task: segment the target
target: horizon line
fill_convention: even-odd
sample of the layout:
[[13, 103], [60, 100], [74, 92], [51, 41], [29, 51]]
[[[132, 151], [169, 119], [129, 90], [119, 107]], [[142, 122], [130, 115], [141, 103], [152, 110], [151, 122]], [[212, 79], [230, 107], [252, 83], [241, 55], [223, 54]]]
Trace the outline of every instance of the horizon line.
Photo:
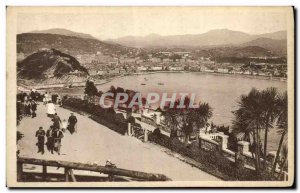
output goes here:
[[65, 28], [56, 27], [52, 28], [44, 29], [39, 30], [37, 29], [26, 32], [17, 33], [17, 35], [25, 33], [35, 33], [40, 31], [44, 31], [56, 29], [65, 30], [70, 31], [76, 33], [81, 33], [87, 35], [89, 35], [99, 40], [107, 40], [118, 39], [126, 37], [146, 37], [151, 35], [155, 35], [163, 37], [170, 36], [174, 36], [193, 35], [199, 35], [207, 33], [211, 31], [224, 30], [232, 31], [235, 32], [239, 32], [247, 34], [252, 36], [266, 34], [280, 32], [284, 32], [288, 31], [283, 29], [282, 30], [278, 30], [271, 32], [262, 33], [254, 34], [242, 31], [229, 29], [227, 28], [217, 28], [209, 30], [205, 32], [195, 33], [176, 34], [161, 35], [163, 34], [161, 34], [152, 32], [147, 34], [148, 35], [126, 35], [118, 37], [112, 38], [100, 38], [100, 36], [96, 36], [92, 34], [84, 32], [81, 32]]

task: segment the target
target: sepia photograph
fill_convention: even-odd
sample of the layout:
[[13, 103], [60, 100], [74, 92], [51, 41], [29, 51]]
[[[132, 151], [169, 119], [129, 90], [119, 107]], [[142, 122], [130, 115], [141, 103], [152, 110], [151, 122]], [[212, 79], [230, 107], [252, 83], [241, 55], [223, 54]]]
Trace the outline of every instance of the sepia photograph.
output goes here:
[[29, 7], [7, 6], [6, 11], [7, 61], [6, 65], [7, 103], [6, 148], [7, 152], [6, 171], [8, 187], [289, 187], [293, 186], [295, 173], [294, 114], [294, 7], [174, 7], [170, 6], [160, 7]]

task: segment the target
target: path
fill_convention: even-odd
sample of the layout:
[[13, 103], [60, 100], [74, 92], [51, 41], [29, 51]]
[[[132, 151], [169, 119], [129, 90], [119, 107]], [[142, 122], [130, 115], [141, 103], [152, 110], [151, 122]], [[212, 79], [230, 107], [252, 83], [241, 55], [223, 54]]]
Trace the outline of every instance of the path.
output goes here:
[[[23, 118], [18, 128], [24, 135], [23, 139], [19, 141], [20, 156], [35, 158], [54, 160], [61, 160], [86, 163], [96, 163], [100, 165], [105, 165], [106, 160], [109, 160], [120, 168], [139, 171], [164, 174], [173, 180], [180, 181], [206, 181], [219, 180], [219, 179], [198, 169], [187, 164], [173, 156], [168, 154], [159, 146], [149, 143], [145, 143], [135, 138], [121, 135], [111, 130], [104, 126], [99, 124], [85, 116], [74, 113], [77, 117], [78, 121], [78, 132], [72, 135], [67, 131], [62, 141], [61, 155], [51, 154], [45, 149], [46, 151], [44, 155], [38, 154], [36, 145], [37, 140], [34, 135], [39, 126], [41, 126], [46, 130], [51, 125], [51, 120], [46, 115], [46, 107], [39, 103], [37, 110], [37, 117], [33, 119], [31, 118]], [[61, 119], [68, 119], [71, 111], [57, 107], [57, 112]]]

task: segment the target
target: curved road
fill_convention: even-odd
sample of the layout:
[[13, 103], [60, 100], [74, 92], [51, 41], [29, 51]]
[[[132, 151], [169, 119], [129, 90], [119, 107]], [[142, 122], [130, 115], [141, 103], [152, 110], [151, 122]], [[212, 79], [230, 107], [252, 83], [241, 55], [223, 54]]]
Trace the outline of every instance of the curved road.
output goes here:
[[[17, 129], [25, 135], [19, 142], [18, 146], [20, 150], [20, 156], [43, 159], [60, 160], [87, 163], [96, 163], [100, 165], [105, 165], [106, 160], [109, 160], [120, 168], [139, 171], [164, 174], [173, 180], [180, 181], [208, 181], [221, 180], [215, 177], [187, 164], [175, 157], [166, 153], [161, 147], [150, 143], [145, 143], [135, 138], [121, 135], [111, 130], [104, 126], [99, 124], [85, 116], [74, 113], [77, 117], [78, 121], [78, 132], [72, 135], [67, 131], [62, 141], [61, 155], [51, 154], [45, 149], [45, 154], [43, 155], [37, 152], [35, 133], [37, 129], [41, 126], [46, 130], [50, 127], [51, 121], [46, 115], [46, 107], [39, 103], [37, 110], [37, 117], [33, 119], [29, 117], [23, 118]], [[57, 112], [61, 119], [68, 119], [71, 111], [58, 107], [57, 108]]]

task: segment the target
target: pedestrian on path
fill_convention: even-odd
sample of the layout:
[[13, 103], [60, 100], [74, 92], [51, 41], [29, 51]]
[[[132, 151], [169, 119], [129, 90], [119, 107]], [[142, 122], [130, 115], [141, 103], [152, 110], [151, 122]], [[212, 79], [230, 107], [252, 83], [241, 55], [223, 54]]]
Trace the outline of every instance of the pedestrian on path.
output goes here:
[[60, 150], [62, 145], [61, 144], [61, 140], [64, 136], [62, 132], [62, 130], [61, 132], [58, 128], [54, 128], [53, 139], [54, 137], [54, 149], [58, 154], [59, 156], [60, 154]]
[[49, 100], [46, 106], [47, 108], [47, 116], [51, 118], [53, 118], [56, 112], [56, 108], [54, 104], [50, 101]]
[[35, 112], [37, 109], [37, 105], [35, 101], [33, 99], [31, 102], [31, 108], [32, 114], [31, 112], [32, 118], [36, 117], [36, 112]]
[[72, 112], [71, 115], [68, 120], [69, 126], [68, 124], [68, 129], [72, 135], [75, 131], [77, 133], [76, 125], [77, 123], [77, 118], [76, 117]]
[[66, 130], [68, 125], [68, 121], [67, 123], [66, 119], [62, 119], [64, 120], [61, 122], [61, 129], [64, 133]]
[[30, 101], [26, 101], [24, 106], [25, 112], [25, 116], [29, 117], [30, 115], [31, 117], [31, 106], [29, 102]]
[[53, 128], [55, 127], [51, 126], [50, 127], [47, 131], [46, 133], [47, 141], [46, 143], [48, 151], [52, 153], [53, 155], [54, 146], [53, 131], [54, 133]]
[[38, 147], [38, 153], [41, 152], [41, 154], [44, 154], [44, 148], [45, 134], [45, 130], [44, 132], [43, 127], [39, 127], [39, 130], [36, 131], [36, 135], [35, 136], [37, 137], [38, 141], [36, 144]]
[[43, 104], [46, 105], [47, 103], [47, 99], [45, 95], [43, 97]]
[[57, 101], [58, 101], [57, 103], [61, 108], [62, 104], [62, 99], [60, 95], [58, 95]]
[[36, 100], [36, 94], [34, 89], [32, 89], [30, 93], [30, 100]]
[[55, 113], [52, 120], [53, 121], [53, 125], [55, 129], [56, 128], [60, 129], [61, 120], [59, 116], [58, 117], [57, 113]]

